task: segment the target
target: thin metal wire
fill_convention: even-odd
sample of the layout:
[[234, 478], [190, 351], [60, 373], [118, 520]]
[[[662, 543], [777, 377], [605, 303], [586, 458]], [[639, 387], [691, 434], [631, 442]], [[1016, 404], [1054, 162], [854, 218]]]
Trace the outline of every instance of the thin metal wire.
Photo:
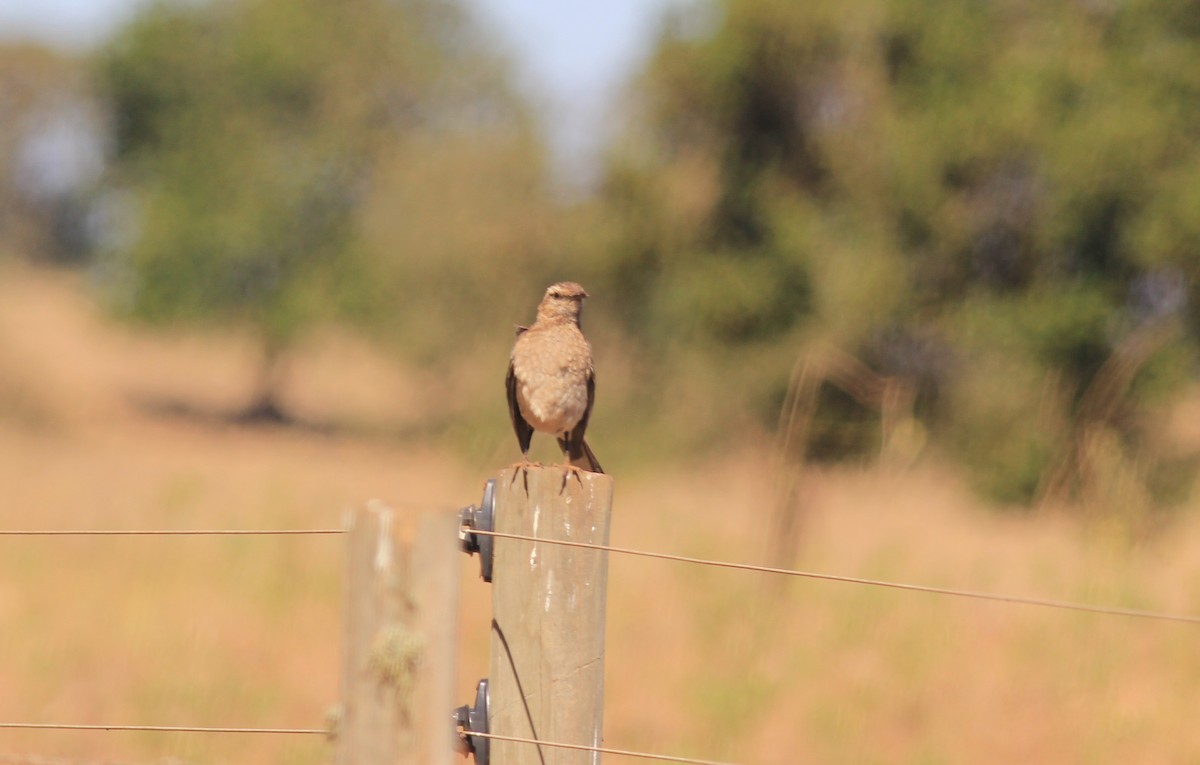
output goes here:
[[70, 730], [85, 731], [122, 731], [220, 733], [253, 734], [328, 734], [329, 730], [304, 728], [264, 728], [230, 727], [172, 726], [71, 724], [42, 723], [0, 723], [0, 729]]
[[324, 529], [252, 529], [246, 530], [232, 529], [166, 530], [158, 529], [96, 530], [0, 530], [0, 536], [199, 536], [260, 535], [325, 535], [346, 533], [346, 529], [336, 528]]
[[612, 748], [545, 741], [537, 739], [486, 733], [464, 732], [464, 735], [475, 736], [489, 739], [521, 743], [527, 743], [554, 748], [577, 750], [620, 756], [694, 765], [737, 765], [732, 763], [718, 761], [640, 752]]
[[487, 531], [464, 527], [465, 532], [495, 537], [599, 550], [621, 554], [709, 566], [837, 582], [856, 584], [998, 602], [1053, 608], [1100, 614], [1194, 624], [1200, 624], [1200, 616], [1183, 615], [1107, 606], [1083, 604], [1072, 602], [894, 582], [856, 577], [714, 560], [573, 541], [551, 539], [503, 532]]

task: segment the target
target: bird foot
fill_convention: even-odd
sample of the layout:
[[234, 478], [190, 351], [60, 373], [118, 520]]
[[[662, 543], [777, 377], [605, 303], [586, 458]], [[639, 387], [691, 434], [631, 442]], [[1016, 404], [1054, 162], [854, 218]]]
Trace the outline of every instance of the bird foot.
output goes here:
[[559, 466], [563, 471], [563, 479], [560, 488], [560, 495], [564, 493], [570, 478], [572, 476], [578, 481], [581, 488], [584, 486], [580, 474], [584, 470], [569, 463]]
[[528, 481], [528, 470], [532, 467], [540, 468], [544, 466], [539, 462], [531, 462], [526, 459], [513, 463], [509, 468], [514, 471], [509, 484], [515, 483], [518, 472], [522, 475], [524, 489], [527, 496], [529, 495]]

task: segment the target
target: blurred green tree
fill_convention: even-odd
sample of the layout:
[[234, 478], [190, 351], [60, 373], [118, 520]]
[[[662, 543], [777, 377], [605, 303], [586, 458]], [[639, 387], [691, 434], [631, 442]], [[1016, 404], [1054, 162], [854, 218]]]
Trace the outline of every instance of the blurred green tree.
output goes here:
[[[1133, 461], [1153, 451], [1153, 435], [1144, 425], [1144, 406], [1188, 377], [1200, 328], [1200, 34], [1200, 8], [1194, 3], [1147, 0], [1104, 5], [1070, 2], [957, 3], [946, 0], [729, 0], [709, 4], [705, 13], [672, 16], [630, 95], [631, 124], [610, 159], [595, 225], [605, 232], [603, 278], [624, 301], [628, 328], [661, 358], [679, 360], [673, 348], [708, 359], [696, 385], [735, 380], [730, 392], [766, 420], [784, 397], [791, 360], [819, 342], [830, 342], [917, 389], [916, 409], [946, 449], [969, 465], [989, 494], [1020, 503], [1074, 482], [1062, 479], [1062, 465], [1078, 465], [1088, 433], [1107, 431]], [[879, 439], [877, 435], [842, 447], [840, 457]]]
[[[214, 0], [210, 2], [158, 2], [145, 7], [98, 57], [97, 70], [114, 115], [113, 186], [128, 192], [131, 230], [100, 268], [123, 314], [156, 324], [174, 321], [240, 323], [253, 327], [261, 338], [263, 377], [245, 418], [286, 420], [278, 399], [282, 357], [304, 330], [317, 322], [338, 319], [373, 324], [405, 314], [400, 283], [417, 270], [418, 252], [380, 220], [394, 217], [412, 223], [403, 204], [381, 214], [422, 144], [459, 147], [505, 130], [533, 143], [521, 105], [506, 84], [504, 67], [454, 4], [439, 1]], [[424, 226], [431, 235], [463, 225], [453, 217], [472, 212], [452, 203]]]

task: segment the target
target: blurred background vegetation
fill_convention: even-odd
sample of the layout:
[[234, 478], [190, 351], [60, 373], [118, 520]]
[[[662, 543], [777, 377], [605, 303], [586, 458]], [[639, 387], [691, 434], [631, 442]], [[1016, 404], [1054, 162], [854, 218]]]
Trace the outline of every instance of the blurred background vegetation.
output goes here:
[[360, 333], [431, 382], [427, 405], [412, 413], [412, 432], [498, 461], [513, 456], [500, 391], [513, 324], [527, 322], [546, 282], [576, 278], [593, 294], [584, 319], [597, 350], [600, 385], [593, 439], [608, 465], [702, 454], [770, 440], [787, 467], [815, 461], [945, 459], [959, 466], [985, 496], [1018, 507], [1049, 499], [1102, 507], [1120, 478], [1122, 504], [1168, 508], [1191, 488], [1195, 458], [1164, 439], [1157, 414], [1194, 380], [1200, 315], [1200, 4], [1179, 0], [948, 2], [944, 0], [724, 0], [665, 17], [655, 48], [627, 89], [597, 184], [586, 193], [567, 193], [552, 176], [544, 128], [514, 82], [511, 64], [461, 8], [440, 0], [209, 0], [149, 3], [98, 52], [76, 56], [15, 43], [0, 50], [0, 254], [87, 271], [97, 299], [115, 315], [152, 327], [192, 324], [252, 332], [261, 348], [261, 377], [238, 418], [284, 422], [303, 415], [287, 405], [287, 359], [312, 331], [335, 323]]

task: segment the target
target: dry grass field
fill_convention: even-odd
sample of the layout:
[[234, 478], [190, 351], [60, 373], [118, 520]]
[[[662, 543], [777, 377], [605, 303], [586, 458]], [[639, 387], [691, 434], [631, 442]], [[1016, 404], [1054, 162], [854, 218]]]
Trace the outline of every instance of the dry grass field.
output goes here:
[[[1084, 614], [615, 557], [610, 561], [606, 741], [610, 746], [763, 765], [779, 763], [1192, 763], [1200, 761], [1200, 627]], [[319, 338], [297, 358], [287, 399], [304, 416], [320, 422], [383, 423], [377, 431], [233, 426], [213, 414], [234, 409], [251, 388], [253, 354], [245, 339], [217, 335], [151, 336], [112, 326], [96, 316], [77, 276], [8, 267], [0, 271], [0, 528], [292, 528], [338, 526], [345, 506], [377, 496], [407, 509], [472, 503], [490, 469], [386, 433], [417, 419], [424, 396], [408, 375], [344, 338]], [[337, 694], [342, 560], [338, 537], [0, 538], [0, 721], [320, 727]], [[805, 525], [794, 565], [802, 569], [919, 583], [1200, 614], [1200, 513], [1190, 506], [1166, 532], [1135, 546], [1101, 523], [1083, 527], [1065, 514], [1003, 515], [981, 508], [951, 476], [927, 466], [903, 474], [838, 469], [805, 476]], [[769, 453], [752, 449], [698, 465], [651, 466], [617, 478], [613, 544], [731, 560], [762, 561], [771, 482]], [[321, 763], [331, 754], [321, 737], [17, 731], [0, 730], [0, 763]], [[488, 592], [464, 556], [460, 676], [463, 702], [486, 669]], [[1195, 438], [1195, 407], [1179, 413], [1180, 436]]]

